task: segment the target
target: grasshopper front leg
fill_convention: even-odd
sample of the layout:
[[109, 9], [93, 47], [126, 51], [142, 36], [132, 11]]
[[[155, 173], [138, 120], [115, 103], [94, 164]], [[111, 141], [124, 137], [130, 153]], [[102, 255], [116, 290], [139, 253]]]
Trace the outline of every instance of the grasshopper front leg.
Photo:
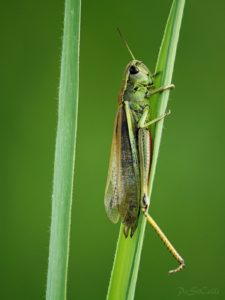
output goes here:
[[167, 86], [161, 87], [152, 91], [150, 91], [150, 95], [153, 95], [157, 93], [160, 93], [169, 89], [171, 89], [175, 88], [175, 85], [173, 84], [171, 84]]

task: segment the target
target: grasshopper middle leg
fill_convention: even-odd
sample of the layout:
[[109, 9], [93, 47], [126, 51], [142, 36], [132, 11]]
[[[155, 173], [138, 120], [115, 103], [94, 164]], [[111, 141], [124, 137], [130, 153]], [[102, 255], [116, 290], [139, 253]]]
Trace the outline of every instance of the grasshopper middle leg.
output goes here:
[[149, 107], [146, 107], [141, 118], [140, 119], [138, 123], [138, 127], [140, 128], [144, 128], [148, 127], [153, 124], [161, 120], [170, 114], [171, 112], [170, 110], [162, 115], [163, 116], [160, 116], [154, 119], [149, 122], [146, 123], [146, 120], [149, 113]]

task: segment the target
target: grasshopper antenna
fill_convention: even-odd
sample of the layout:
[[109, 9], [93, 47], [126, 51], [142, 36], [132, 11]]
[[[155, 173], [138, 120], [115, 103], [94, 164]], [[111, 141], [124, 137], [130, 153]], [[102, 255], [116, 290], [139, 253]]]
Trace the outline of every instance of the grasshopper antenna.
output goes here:
[[120, 29], [117, 27], [117, 30], [121, 38], [125, 45], [133, 60], [135, 60], [135, 58], [126, 40]]
[[179, 265], [176, 269], [172, 270], [169, 271], [169, 274], [175, 273], [180, 271], [181, 270], [185, 267], [185, 264], [183, 259], [176, 250], [165, 235], [153, 219], [147, 212], [146, 209], [143, 209], [143, 212], [146, 218], [148, 223], [151, 225], [163, 242], [167, 248], [171, 253], [175, 259], [176, 259], [179, 264]]

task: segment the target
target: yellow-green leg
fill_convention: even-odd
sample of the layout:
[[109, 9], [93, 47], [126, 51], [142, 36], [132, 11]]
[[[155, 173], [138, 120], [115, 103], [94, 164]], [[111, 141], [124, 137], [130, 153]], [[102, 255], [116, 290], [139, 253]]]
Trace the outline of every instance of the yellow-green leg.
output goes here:
[[144, 208], [143, 211], [143, 212], [148, 222], [153, 228], [161, 239], [167, 248], [171, 253], [176, 260], [178, 261], [179, 265], [177, 268], [169, 271], [169, 274], [172, 274], [178, 272], [184, 268], [185, 266], [184, 259], [182, 258], [174, 247], [165, 235], [157, 224], [153, 219], [147, 212]]
[[149, 112], [149, 108], [147, 107], [146, 107], [141, 118], [140, 119], [138, 123], [138, 128], [144, 128], [148, 127], [153, 124], [161, 120], [167, 116], [170, 115], [171, 111], [170, 110], [161, 116], [158, 117], [154, 119], [147, 123], [145, 123], [147, 117]]
[[151, 91], [150, 94], [151, 95], [153, 95], [157, 93], [160, 93], [169, 89], [171, 89], [175, 88], [175, 85], [174, 84], [170, 84], [170, 85], [162, 87], [159, 88]]

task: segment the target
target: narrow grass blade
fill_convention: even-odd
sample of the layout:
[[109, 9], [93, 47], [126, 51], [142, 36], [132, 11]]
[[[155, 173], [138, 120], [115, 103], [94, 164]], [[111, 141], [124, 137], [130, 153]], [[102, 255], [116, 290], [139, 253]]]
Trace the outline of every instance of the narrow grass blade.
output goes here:
[[[121, 226], [111, 277], [108, 291], [107, 300], [113, 300], [134, 299], [136, 285], [144, 236], [146, 222], [145, 218], [141, 215], [138, 228], [133, 238], [131, 239], [124, 237]], [[156, 67], [156, 73], [160, 72], [156, 79], [156, 87], [163, 86], [171, 83], [177, 47], [185, 0], [174, 0], [171, 9], [167, 22], [160, 50]], [[152, 129], [153, 133], [153, 156], [149, 186], [149, 197], [151, 197], [159, 150], [163, 126], [163, 119]], [[151, 100], [153, 117], [161, 115], [165, 112], [167, 105], [170, 91], [168, 90], [161, 94], [155, 95]]]
[[71, 216], [71, 212], [74, 166], [77, 122], [78, 102], [79, 68], [79, 54], [80, 30], [81, 0], [65, 0], [65, 6], [64, 25], [61, 67], [59, 94], [58, 119], [55, 153], [52, 204], [52, 211], [50, 241], [46, 299], [49, 300], [62, 300], [66, 299], [66, 289], [69, 249], [69, 243]]

